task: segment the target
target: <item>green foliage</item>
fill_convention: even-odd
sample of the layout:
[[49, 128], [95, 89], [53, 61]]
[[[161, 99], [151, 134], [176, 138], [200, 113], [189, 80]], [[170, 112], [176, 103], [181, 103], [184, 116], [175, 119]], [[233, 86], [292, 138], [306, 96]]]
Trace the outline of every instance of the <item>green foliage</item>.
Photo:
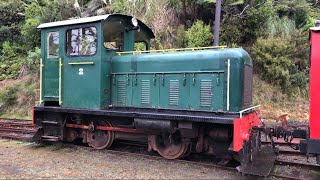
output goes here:
[[287, 17], [280, 18], [279, 16], [272, 16], [268, 18], [264, 27], [264, 31], [260, 33], [261, 35], [262, 36], [271, 38], [274, 37], [289, 37], [296, 31], [295, 26], [295, 21], [290, 19]]
[[205, 25], [204, 22], [199, 20], [200, 21], [195, 22], [186, 32], [186, 41], [187, 47], [201, 47], [210, 46], [212, 41], [212, 33], [209, 25]]
[[[244, 4], [244, 0], [225, 0], [222, 2], [226, 5], [227, 5], [231, 6]], [[216, 3], [216, 0], [198, 0], [199, 3]]]
[[27, 64], [29, 69], [29, 73], [32, 74], [37, 74], [39, 71], [39, 67], [41, 56], [41, 49], [37, 47], [36, 47], [34, 51], [28, 51], [27, 60]]
[[27, 45], [28, 49], [32, 49], [34, 47], [39, 47], [40, 45], [40, 38], [41, 36], [40, 31], [37, 30], [37, 25], [38, 27], [41, 23], [39, 19], [34, 18], [30, 18], [25, 21], [25, 23], [22, 28], [21, 32], [23, 36], [24, 36], [26, 41], [26, 47]]
[[3, 43], [2, 48], [2, 58], [0, 64], [0, 81], [6, 79], [12, 79], [17, 78], [23, 65], [24, 63], [25, 65], [25, 60], [21, 58], [22, 57], [15, 55], [21, 53], [21, 47], [16, 44], [12, 44], [6, 41], [6, 42]]
[[264, 80], [269, 81], [269, 83], [273, 83], [280, 86], [284, 90], [289, 87], [290, 83], [289, 81], [290, 77], [289, 70], [292, 65], [288, 54], [290, 47], [289, 41], [286, 39], [276, 38], [278, 39], [258, 39], [252, 48], [251, 52], [255, 60], [255, 71], [259, 73]]
[[146, 44], [143, 42], [137, 42], [139, 43], [135, 43], [134, 47], [135, 51], [145, 51], [146, 49]]
[[[229, 18], [225, 18], [225, 19], [222, 23], [220, 33], [221, 44], [227, 45], [230, 46], [233, 44], [240, 44], [243, 40], [243, 38], [245, 34], [241, 31], [242, 27], [241, 19], [240, 19], [236, 17], [227, 17]], [[235, 28], [236, 27], [238, 28]]]
[[0, 91], [0, 114], [7, 109], [7, 108], [12, 106], [16, 104], [17, 102], [17, 97], [18, 99], [17, 92], [17, 87], [15, 86], [9, 86]]
[[245, 35], [245, 39], [250, 40], [254, 40], [259, 37], [263, 36], [266, 31], [264, 28], [265, 28], [265, 21], [270, 18], [276, 16], [277, 16], [276, 12], [274, 8], [271, 0], [267, 0], [267, 1], [257, 8], [250, 8], [247, 13], [247, 17], [245, 22], [246, 24]]
[[126, 0], [114, 0], [111, 4], [111, 8], [114, 13], [121, 13], [125, 12], [126, 8], [125, 6], [125, 2], [124, 1]]
[[34, 106], [36, 101], [39, 96], [39, 92], [37, 90], [39, 86], [38, 80], [37, 79], [30, 76], [26, 76], [22, 81], [18, 83], [13, 84], [0, 89], [0, 114], [15, 115], [26, 116], [31, 115], [31, 111], [32, 106]]
[[[23, 12], [25, 5], [21, 0], [2, 0], [0, 3], [0, 17], [1, 15], [0, 22], [0, 45], [2, 45], [4, 41], [9, 41], [22, 42], [21, 32], [21, 27], [23, 23], [24, 19], [25, 18], [17, 13], [22, 12]], [[1, 48], [0, 46], [0, 50], [1, 52]]]
[[[302, 38], [304, 33], [296, 32], [297, 36], [283, 38], [277, 37], [279, 38], [258, 39], [251, 49], [251, 53], [255, 61], [255, 72], [259, 74], [262, 79], [272, 84], [277, 85], [281, 88], [283, 92], [287, 93], [289, 95], [300, 95], [307, 96], [308, 90], [308, 71], [309, 69], [307, 59], [308, 55], [308, 44], [307, 38]], [[297, 48], [301, 49], [302, 48], [307, 50], [297, 51]]]
[[179, 25], [181, 26], [178, 26], [176, 33], [175, 47], [180, 48], [185, 48], [187, 43], [186, 42], [186, 33], [184, 25]]

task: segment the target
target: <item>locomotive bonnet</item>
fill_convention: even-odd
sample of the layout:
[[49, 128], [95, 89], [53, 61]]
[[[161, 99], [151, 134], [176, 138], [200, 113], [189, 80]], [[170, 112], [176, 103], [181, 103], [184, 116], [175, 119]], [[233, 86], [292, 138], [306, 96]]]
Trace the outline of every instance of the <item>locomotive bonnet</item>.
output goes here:
[[[240, 48], [214, 47], [208, 47], [162, 50], [150, 50], [150, 42], [154, 37], [152, 30], [140, 21], [130, 16], [118, 14], [111, 14], [42, 24], [38, 27], [41, 31], [41, 63], [40, 70], [41, 82], [39, 106], [34, 107], [34, 115], [33, 120], [38, 129], [34, 141], [61, 141], [72, 142], [79, 139], [97, 149], [109, 148], [115, 140], [127, 140], [145, 142], [150, 151], [156, 151], [166, 159], [175, 159], [187, 156], [192, 152], [220, 156], [226, 156], [238, 160], [241, 164], [239, 168], [241, 172], [252, 174], [249, 163], [258, 152], [264, 152], [259, 143], [260, 134], [252, 128], [261, 126], [258, 112], [252, 102], [252, 60], [246, 51]], [[274, 160], [271, 155], [270, 162], [265, 172], [260, 172], [256, 175], [264, 175], [270, 172]], [[137, 46], [143, 46], [143, 50], [136, 50]]]

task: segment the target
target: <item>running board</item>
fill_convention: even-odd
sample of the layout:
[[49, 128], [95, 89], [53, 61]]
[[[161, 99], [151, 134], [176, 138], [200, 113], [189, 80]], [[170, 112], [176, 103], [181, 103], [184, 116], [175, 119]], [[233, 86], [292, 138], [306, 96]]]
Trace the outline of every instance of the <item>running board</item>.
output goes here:
[[272, 169], [276, 159], [276, 155], [273, 150], [271, 146], [265, 146], [261, 148], [261, 150], [257, 152], [257, 153], [254, 157], [253, 161], [250, 162], [246, 164], [238, 166], [237, 169], [240, 172], [244, 174], [260, 176], [264, 176], [265, 177], [269, 175]]

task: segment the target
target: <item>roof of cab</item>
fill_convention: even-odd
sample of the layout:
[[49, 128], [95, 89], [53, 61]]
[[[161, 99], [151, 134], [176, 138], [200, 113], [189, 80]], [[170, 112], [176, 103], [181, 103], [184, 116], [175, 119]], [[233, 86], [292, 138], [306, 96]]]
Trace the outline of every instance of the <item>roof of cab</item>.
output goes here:
[[[57, 27], [61, 26], [65, 26], [79, 24], [94, 22], [106, 20], [108, 17], [115, 16], [123, 17], [128, 18], [132, 18], [132, 16], [125, 15], [119, 14], [105, 14], [107, 15], [102, 15], [89, 17], [74, 19], [67, 20], [61, 21], [52, 22], [40, 24], [37, 28], [40, 29]], [[141, 28], [142, 28], [153, 38], [155, 37], [153, 32], [152, 31], [149, 27], [139, 20], [138, 21]]]
[[48, 28], [60, 26], [64, 26], [78, 24], [86, 23], [90, 22], [94, 22], [102, 20], [106, 20], [110, 15], [111, 14], [106, 14], [108, 15], [104, 15], [89, 17], [81, 18], [77, 19], [73, 19], [61, 21], [52, 22], [40, 24], [37, 28], [41, 29], [44, 28]]

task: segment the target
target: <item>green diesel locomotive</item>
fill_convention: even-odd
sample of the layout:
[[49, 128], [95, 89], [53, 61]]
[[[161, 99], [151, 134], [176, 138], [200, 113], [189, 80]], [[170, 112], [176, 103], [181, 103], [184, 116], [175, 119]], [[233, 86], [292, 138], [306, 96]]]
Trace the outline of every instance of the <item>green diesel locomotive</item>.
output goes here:
[[[229, 156], [242, 162], [240, 170], [244, 171], [252, 157], [259, 148], [259, 133], [254, 131], [252, 127], [260, 127], [259, 114], [252, 105], [252, 61], [247, 52], [240, 48], [212, 47], [164, 50], [150, 50], [150, 41], [154, 36], [153, 31], [140, 21], [130, 16], [113, 14], [42, 24], [38, 27], [41, 31], [41, 43], [42, 55], [40, 70], [41, 82], [40, 105], [35, 107], [33, 120], [38, 129], [34, 139], [38, 141], [61, 141], [72, 142], [79, 139], [97, 149], [109, 148], [115, 140], [127, 140], [145, 142], [150, 151], [154, 150], [167, 159], [174, 159], [184, 157], [192, 153], [203, 153], [219, 156]], [[143, 45], [144, 50], [135, 51], [136, 44]]]

